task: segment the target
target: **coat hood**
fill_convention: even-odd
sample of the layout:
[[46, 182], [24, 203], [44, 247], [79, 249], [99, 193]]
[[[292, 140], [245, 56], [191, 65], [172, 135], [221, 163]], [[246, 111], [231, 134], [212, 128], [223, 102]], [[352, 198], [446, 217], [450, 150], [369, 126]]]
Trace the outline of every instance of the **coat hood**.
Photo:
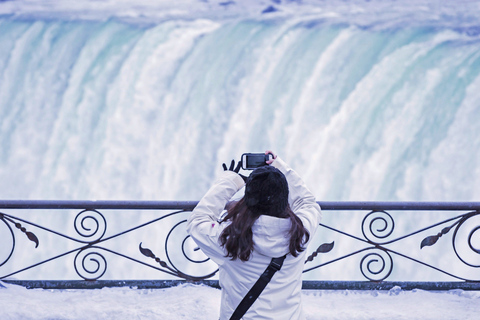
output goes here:
[[281, 257], [289, 252], [289, 232], [291, 225], [290, 219], [273, 217], [266, 215], [261, 215], [254, 224], [252, 228], [253, 235], [254, 249], [261, 254], [270, 257]]

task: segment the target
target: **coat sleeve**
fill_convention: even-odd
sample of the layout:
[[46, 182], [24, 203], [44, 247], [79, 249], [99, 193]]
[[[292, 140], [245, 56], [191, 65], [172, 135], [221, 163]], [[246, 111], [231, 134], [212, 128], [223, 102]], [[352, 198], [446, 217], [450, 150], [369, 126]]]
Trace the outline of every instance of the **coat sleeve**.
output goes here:
[[225, 171], [221, 176], [208, 191], [195, 208], [187, 221], [187, 231], [195, 242], [206, 255], [219, 265], [223, 264], [226, 258], [224, 249], [219, 244], [218, 239], [223, 229], [218, 222], [220, 216], [229, 200], [244, 186], [244, 181], [237, 173], [230, 171]]
[[321, 209], [314, 197], [303, 181], [297, 173], [284, 162], [278, 156], [272, 165], [281, 171], [285, 176], [287, 180], [289, 188], [289, 204], [292, 210], [301, 220], [305, 228], [309, 231], [310, 239], [312, 239], [320, 222], [322, 216]]

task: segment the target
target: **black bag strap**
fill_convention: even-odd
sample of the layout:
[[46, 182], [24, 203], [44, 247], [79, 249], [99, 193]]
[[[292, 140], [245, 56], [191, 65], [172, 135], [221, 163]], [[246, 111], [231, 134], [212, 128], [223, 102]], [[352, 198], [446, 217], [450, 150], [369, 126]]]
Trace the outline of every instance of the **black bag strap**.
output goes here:
[[254, 302], [259, 296], [273, 276], [278, 270], [280, 270], [287, 255], [280, 257], [276, 258], [272, 258], [271, 262], [263, 273], [239, 304], [236, 309], [231, 316], [230, 320], [240, 320]]

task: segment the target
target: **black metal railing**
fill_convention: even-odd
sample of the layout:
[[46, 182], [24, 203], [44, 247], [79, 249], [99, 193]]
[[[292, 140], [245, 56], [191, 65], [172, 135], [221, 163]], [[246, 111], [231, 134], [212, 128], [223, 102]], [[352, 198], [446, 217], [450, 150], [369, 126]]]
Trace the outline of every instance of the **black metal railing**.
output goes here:
[[[191, 201], [23, 201], [0, 201], [0, 281], [20, 284], [27, 287], [58, 288], [96, 288], [106, 286], [131, 286], [146, 288], [171, 286], [183, 281], [199, 282], [218, 287], [216, 266], [198, 250], [185, 231], [186, 217], [198, 202]], [[415, 288], [442, 290], [457, 288], [473, 290], [480, 290], [480, 202], [319, 202], [324, 215], [319, 231], [311, 243], [304, 271], [305, 275], [304, 288], [323, 289], [388, 289], [396, 285], [406, 289]], [[110, 271], [109, 279], [105, 277], [107, 270], [132, 269], [121, 262], [109, 266], [110, 257], [156, 272], [145, 279], [132, 280], [123, 272], [120, 278]], [[402, 279], [402, 264], [410, 264], [410, 270], [422, 269], [440, 276], [441, 280], [431, 281]], [[78, 280], [62, 279], [54, 265], [44, 276], [42, 267], [63, 260], [61, 271], [65, 269], [65, 260], [72, 265]], [[144, 216], [150, 217], [133, 226], [117, 226], [107, 233], [107, 223], [116, 224], [120, 221], [128, 222]], [[17, 279], [22, 275], [33, 271], [36, 279]], [[42, 241], [49, 245], [42, 254], [31, 252], [42, 247]], [[52, 211], [61, 212], [61, 216], [43, 218]], [[334, 274], [339, 279], [325, 280], [325, 275]], [[74, 225], [61, 230], [56, 229], [64, 223]], [[127, 244], [135, 244], [135, 250], [126, 250]], [[26, 246], [26, 242], [34, 243], [34, 248]], [[34, 254], [34, 262], [25, 263]], [[148, 235], [145, 229], [150, 229], [154, 236]], [[142, 276], [144, 270], [134, 274]], [[336, 267], [345, 262], [346, 267]], [[128, 240], [119, 240], [130, 235]], [[337, 270], [346, 270], [344, 275]], [[62, 241], [70, 244], [62, 246]]]

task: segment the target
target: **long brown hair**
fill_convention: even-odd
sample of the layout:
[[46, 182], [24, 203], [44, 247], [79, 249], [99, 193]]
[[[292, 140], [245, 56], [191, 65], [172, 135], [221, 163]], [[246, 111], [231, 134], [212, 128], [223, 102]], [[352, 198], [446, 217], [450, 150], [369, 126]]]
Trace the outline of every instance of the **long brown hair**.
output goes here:
[[[219, 239], [221, 246], [225, 248], [227, 252], [227, 256], [234, 260], [238, 258], [243, 261], [249, 260], [254, 247], [252, 227], [260, 215], [249, 209], [245, 203], [244, 197], [242, 199], [227, 208], [227, 214], [223, 220], [231, 222], [222, 232]], [[309, 233], [305, 228], [299, 217], [287, 206], [284, 212], [278, 213], [277, 217], [290, 219], [291, 225], [289, 232], [290, 239], [289, 248], [289, 253], [295, 257], [301, 252], [305, 250], [304, 244], [309, 241]]]

